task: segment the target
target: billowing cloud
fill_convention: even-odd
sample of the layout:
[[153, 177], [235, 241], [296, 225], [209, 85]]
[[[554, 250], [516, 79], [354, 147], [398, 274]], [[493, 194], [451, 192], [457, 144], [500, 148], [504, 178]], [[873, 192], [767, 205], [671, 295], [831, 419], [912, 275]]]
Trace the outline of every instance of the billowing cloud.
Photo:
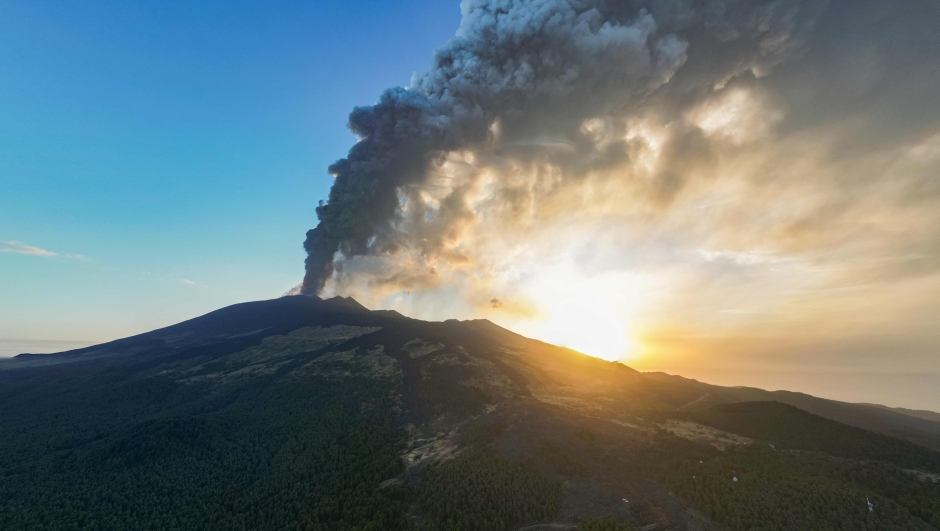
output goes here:
[[810, 345], [831, 345], [850, 334], [861, 345], [898, 345], [894, 353], [924, 367], [931, 338], [931, 319], [940, 303], [940, 91], [940, 35], [933, 26], [940, 17], [940, 3], [914, 0], [899, 7], [876, 1], [736, 1], [466, 0], [456, 37], [436, 53], [429, 72], [415, 76], [411, 88], [386, 91], [377, 104], [354, 110], [349, 123], [361, 140], [330, 171], [337, 177], [328, 201], [317, 210], [321, 225], [308, 233], [307, 290], [352, 295], [372, 306], [391, 307], [419, 317], [486, 316], [532, 334], [556, 315], [616, 314], [634, 349], [665, 357], [680, 352], [706, 356], [721, 343], [743, 356], [756, 357], [753, 346], [799, 335]]
[[[601, 1], [466, 0], [462, 4], [463, 20], [455, 38], [436, 52], [430, 71], [415, 77], [410, 88], [386, 90], [376, 105], [354, 109], [348, 124], [360, 138], [347, 157], [329, 167], [336, 179], [328, 201], [316, 209], [321, 223], [307, 234], [306, 290], [318, 292], [344, 258], [390, 254], [402, 247], [421, 246], [426, 255], [444, 254], [473, 216], [466, 206], [485, 180], [497, 189], [490, 193], [511, 207], [525, 196], [524, 184], [506, 173], [540, 171], [535, 180], [553, 189], [551, 180], [582, 181], [596, 171], [611, 170], [630, 158], [629, 139], [610, 137], [628, 127], [622, 118], [641, 111], [662, 92], [680, 100], [725, 84], [743, 72], [762, 75], [795, 54], [817, 14], [816, 2], [780, 1], [767, 3], [728, 1], [699, 3], [675, 2], [648, 8]], [[665, 147], [683, 157], [704, 155], [700, 131], [686, 129]], [[684, 180], [679, 166], [666, 169], [655, 183], [659, 202], [668, 202]], [[661, 90], [689, 62], [689, 49], [702, 47], [721, 53], [699, 55], [673, 90]]]

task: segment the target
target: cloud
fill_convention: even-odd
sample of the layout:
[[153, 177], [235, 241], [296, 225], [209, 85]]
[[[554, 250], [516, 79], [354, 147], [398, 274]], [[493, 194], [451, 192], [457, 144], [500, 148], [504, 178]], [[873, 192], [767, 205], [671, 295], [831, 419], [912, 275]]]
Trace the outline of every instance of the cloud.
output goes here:
[[[774, 67], [796, 56], [819, 13], [820, 1], [783, 0], [765, 5], [742, 1], [706, 3], [670, 2], [637, 8], [601, 1], [548, 0], [541, 2], [470, 0], [461, 3], [463, 17], [455, 38], [436, 51], [429, 71], [415, 76], [410, 87], [388, 89], [375, 105], [353, 109], [348, 126], [360, 139], [346, 157], [328, 168], [335, 178], [328, 200], [316, 208], [319, 225], [307, 233], [305, 290], [318, 293], [344, 261], [360, 256], [381, 256], [407, 247], [418, 248], [430, 259], [467, 260], [456, 244], [476, 219], [473, 203], [499, 202], [504, 210], [519, 214], [567, 185], [578, 186], [599, 172], [617, 170], [634, 157], [665, 162], [639, 176], [651, 204], [669, 205], [689, 179], [693, 166], [713, 163], [705, 133], [719, 133], [744, 122], [759, 130], [758, 100], [742, 89], [717, 104], [718, 108], [698, 111], [707, 129], [679, 123], [659, 139], [631, 136], [631, 122], [670, 120], [643, 111], [687, 106], [683, 100], [698, 99], [743, 74], [766, 76]], [[660, 107], [646, 103], [659, 98], [674, 100]]]
[[[94, 260], [82, 254], [66, 253], [59, 253], [29, 245], [16, 241], [0, 241], [0, 252], [5, 252], [37, 256], [62, 260], [66, 260], [80, 262], [94, 262]], [[185, 278], [177, 279], [169, 278], [147, 271], [143, 271], [138, 274], [165, 282], [177, 282], [182, 285], [201, 288], [207, 288], [207, 285]], [[120, 271], [116, 268], [107, 268], [111, 270]]]
[[303, 286], [302, 283], [299, 283], [282, 294], [281, 297], [300, 295], [302, 294], [302, 290]]
[[93, 260], [85, 255], [69, 253], [58, 253], [22, 243], [17, 241], [0, 241], [0, 252], [6, 252], [29, 255], [64, 259], [73, 261], [92, 262]]
[[[793, 356], [863, 336], [875, 339], [852, 342], [860, 356], [893, 350], [923, 362], [936, 354], [921, 345], [935, 344], [940, 274], [940, 97], [940, 57], [918, 51], [940, 49], [940, 36], [930, 22], [940, 18], [940, 2], [915, 0], [896, 10], [874, 0], [816, 2], [636, 1], [645, 11], [607, 2], [491, 2], [465, 1], [463, 22], [455, 40], [437, 52], [429, 72], [416, 76], [412, 87], [386, 93], [375, 106], [355, 110], [349, 122], [362, 139], [333, 169], [338, 178], [308, 246], [317, 283], [326, 295], [351, 295], [366, 304], [429, 319], [485, 316], [520, 330], [580, 293], [588, 293], [616, 311], [649, 352], [723, 356], [721, 341], [737, 342], [735, 357], [756, 356], [797, 336], [807, 341], [791, 353], [776, 347], [774, 355]], [[709, 339], [676, 347], [675, 337]]]
[[772, 263], [778, 261], [774, 258], [764, 253], [751, 251], [744, 252], [740, 252], [724, 250], [715, 251], [705, 250], [698, 250], [703, 259], [709, 262], [727, 262], [739, 265], [752, 265]]
[[0, 241], [0, 252], [7, 252], [30, 255], [48, 257], [54, 257], [58, 256], [58, 253], [32, 246], [16, 241]]

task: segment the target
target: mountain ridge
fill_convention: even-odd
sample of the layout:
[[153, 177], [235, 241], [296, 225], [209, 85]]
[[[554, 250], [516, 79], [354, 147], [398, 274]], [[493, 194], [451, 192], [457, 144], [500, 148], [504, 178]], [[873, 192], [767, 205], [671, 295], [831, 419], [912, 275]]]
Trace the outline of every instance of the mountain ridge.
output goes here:
[[[0, 371], [17, 366], [49, 365], [102, 357], [135, 344], [131, 352], [137, 352], [143, 343], [153, 340], [170, 340], [186, 346], [186, 335], [198, 330], [204, 335], [236, 330], [240, 332], [281, 331], [298, 327], [308, 319], [322, 317], [332, 312], [338, 320], [345, 313], [357, 315], [362, 324], [377, 323], [385, 319], [402, 319], [431, 324], [467, 326], [486, 334], [511, 342], [527, 342], [574, 351], [520, 335], [485, 319], [459, 320], [452, 319], [438, 322], [421, 321], [404, 316], [392, 310], [370, 310], [350, 297], [336, 297], [325, 299], [310, 295], [290, 295], [272, 299], [234, 304], [178, 323], [143, 333], [92, 346], [51, 354], [21, 354], [0, 361]], [[770, 391], [748, 386], [720, 386], [658, 371], [639, 373], [651, 379], [678, 381], [690, 388], [699, 388], [702, 392], [700, 407], [719, 403], [762, 400], [773, 400], [794, 406], [816, 415], [849, 425], [900, 438], [940, 450], [940, 413], [904, 409], [874, 404], [844, 402], [791, 391]], [[607, 362], [623, 365], [633, 371], [628, 365], [617, 362]]]
[[[166, 528], [505, 530], [540, 524], [589, 529], [615, 522], [618, 529], [647, 527], [680, 531], [829, 528], [839, 521], [855, 529], [936, 529], [940, 524], [940, 471], [931, 421], [877, 408], [840, 403], [799, 394], [716, 386], [662, 373], [648, 373], [525, 337], [485, 320], [426, 322], [392, 312], [368, 310], [351, 299], [294, 296], [235, 305], [144, 334], [58, 354], [18, 357], [0, 362], [0, 528], [74, 529], [81, 522], [103, 529]], [[778, 419], [786, 431], [755, 431], [748, 418]], [[775, 499], [784, 492], [799, 514], [785, 511]], [[779, 409], [782, 401], [802, 401], [804, 409]], [[874, 517], [864, 503], [868, 498], [880, 508]], [[733, 475], [746, 485], [746, 495], [730, 479]], [[833, 417], [876, 427], [870, 431]]]

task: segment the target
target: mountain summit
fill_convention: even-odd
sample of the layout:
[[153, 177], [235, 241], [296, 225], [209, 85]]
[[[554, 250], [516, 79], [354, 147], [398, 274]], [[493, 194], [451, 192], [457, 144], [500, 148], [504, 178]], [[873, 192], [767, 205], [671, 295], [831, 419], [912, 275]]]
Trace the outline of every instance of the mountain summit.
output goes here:
[[940, 452], [940, 422], [875, 406], [839, 403], [794, 393], [720, 387], [658, 373], [645, 373], [521, 336], [485, 320], [424, 322], [389, 311], [370, 311], [351, 298], [290, 297], [235, 305], [162, 329], [92, 347], [50, 355], [22, 355], [0, 363], [0, 526], [4, 529], [539, 529], [931, 529], [940, 525]]

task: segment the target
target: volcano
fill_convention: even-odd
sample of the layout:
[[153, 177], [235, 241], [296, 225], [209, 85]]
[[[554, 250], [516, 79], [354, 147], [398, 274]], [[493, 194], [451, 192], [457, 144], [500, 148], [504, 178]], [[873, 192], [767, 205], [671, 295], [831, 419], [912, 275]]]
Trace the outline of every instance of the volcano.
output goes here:
[[940, 527], [940, 425], [933, 417], [871, 405], [842, 403], [796, 393], [722, 387], [659, 373], [646, 373], [524, 337], [484, 320], [425, 322], [390, 311], [370, 311], [350, 298], [289, 297], [234, 305], [169, 327], [92, 347], [49, 355], [25, 354], [0, 362], [0, 529], [776, 529], [932, 529]]

